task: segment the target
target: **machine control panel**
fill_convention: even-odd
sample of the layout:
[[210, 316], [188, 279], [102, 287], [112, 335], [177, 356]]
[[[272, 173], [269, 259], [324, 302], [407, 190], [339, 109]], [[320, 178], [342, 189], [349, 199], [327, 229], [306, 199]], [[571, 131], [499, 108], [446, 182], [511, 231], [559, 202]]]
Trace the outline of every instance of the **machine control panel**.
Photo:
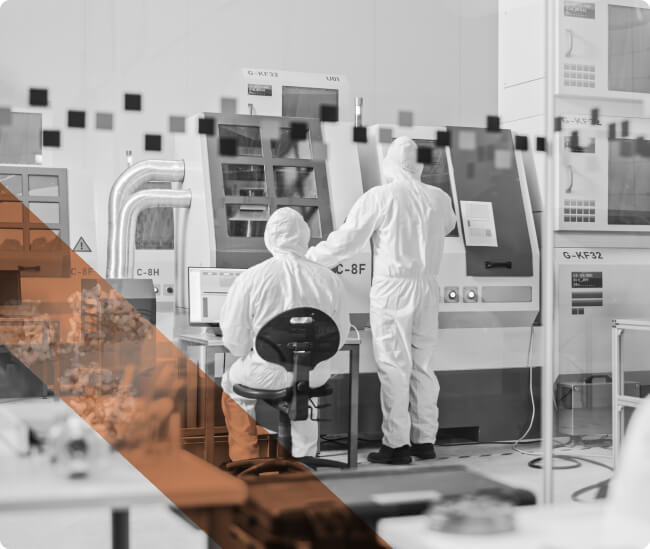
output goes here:
[[594, 0], [590, 1], [562, 0], [563, 10], [560, 16], [560, 27], [558, 57], [560, 93], [585, 97], [603, 97], [611, 99], [629, 99], [650, 93], [650, 50], [642, 45], [647, 43], [650, 36], [650, 10], [647, 3], [640, 0]]
[[561, 152], [558, 188], [558, 226], [560, 230], [579, 231], [650, 232], [650, 145], [650, 141], [635, 136], [648, 134], [650, 130], [650, 120], [639, 118], [629, 118], [627, 136], [612, 137], [609, 130], [611, 123], [620, 128], [620, 119], [601, 116], [597, 126], [585, 121], [583, 115], [564, 116], [563, 145]]

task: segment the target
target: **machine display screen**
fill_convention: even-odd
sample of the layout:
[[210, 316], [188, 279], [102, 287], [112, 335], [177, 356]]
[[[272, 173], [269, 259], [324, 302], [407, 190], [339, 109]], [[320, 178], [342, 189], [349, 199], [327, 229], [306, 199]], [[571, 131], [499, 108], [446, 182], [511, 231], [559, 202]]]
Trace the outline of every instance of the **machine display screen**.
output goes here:
[[293, 86], [283, 86], [282, 91], [282, 116], [320, 119], [321, 113], [321, 106], [331, 106], [336, 107], [338, 114], [339, 103], [338, 90], [334, 89], [301, 87]]
[[[446, 192], [452, 199], [452, 208], [453, 206], [453, 198], [449, 171], [445, 149], [441, 148], [435, 147], [435, 140], [414, 139], [415, 143], [419, 146], [431, 148], [433, 152], [432, 157], [432, 162], [424, 165], [422, 176], [422, 180], [425, 184], [437, 187]], [[449, 236], [459, 236], [458, 228], [456, 227]]]
[[609, 10], [609, 90], [616, 91], [646, 93], [650, 93], [650, 9], [610, 5]]
[[613, 225], [650, 225], [650, 158], [636, 153], [634, 140], [619, 139], [610, 141], [609, 148], [608, 224]]

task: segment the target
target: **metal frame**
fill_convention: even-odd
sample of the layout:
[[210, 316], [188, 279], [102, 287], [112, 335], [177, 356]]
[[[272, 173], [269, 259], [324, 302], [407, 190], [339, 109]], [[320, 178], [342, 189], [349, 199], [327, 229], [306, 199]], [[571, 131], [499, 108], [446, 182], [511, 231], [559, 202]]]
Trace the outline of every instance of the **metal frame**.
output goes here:
[[[212, 206], [216, 231], [217, 255], [233, 252], [267, 253], [262, 238], [245, 238], [229, 236], [227, 230], [227, 217], [226, 206], [233, 204], [252, 204], [268, 206], [270, 216], [277, 208], [285, 206], [312, 206], [318, 208], [321, 227], [321, 238], [311, 238], [310, 244], [314, 245], [327, 236], [333, 229], [332, 215], [329, 195], [325, 159], [315, 156], [313, 146], [311, 158], [305, 159], [274, 158], [271, 141], [275, 137], [271, 131], [287, 126], [294, 122], [306, 124], [308, 131], [308, 140], [312, 143], [322, 143], [322, 134], [319, 120], [287, 117], [282, 118], [263, 116], [253, 116], [218, 114], [205, 114], [215, 120], [215, 135], [207, 138], [207, 149], [209, 161], [210, 180], [219, 183], [212, 188]], [[223, 164], [254, 165], [264, 168], [266, 191], [265, 197], [248, 197], [226, 196], [223, 178]], [[308, 167], [313, 169], [318, 194], [317, 198], [285, 198], [277, 196], [274, 167]], [[220, 156], [219, 151], [220, 127], [224, 125], [258, 128], [260, 132], [261, 152], [260, 156]]]
[[612, 360], [612, 442], [614, 466], [617, 462], [624, 431], [624, 414], [625, 408], [637, 408], [646, 400], [642, 398], [624, 395], [624, 378], [621, 363], [621, 339], [625, 331], [641, 331], [650, 332], [650, 320], [623, 320], [613, 319], [612, 324], [611, 336]]
[[[6, 254], [6, 261], [0, 262], [3, 265], [21, 263], [23, 259], [28, 259], [36, 257], [44, 259], [39, 265], [40, 271], [34, 274], [28, 272], [32, 269], [26, 268], [21, 276], [65, 276], [60, 267], [52, 265], [46, 260], [47, 257], [58, 258], [65, 254], [66, 250], [59, 250], [52, 252], [46, 250], [34, 252], [30, 251], [30, 233], [34, 230], [45, 230], [58, 231], [60, 239], [69, 246], [69, 214], [67, 170], [59, 168], [47, 168], [36, 166], [32, 166], [8, 164], [0, 164], [0, 173], [4, 175], [13, 175], [21, 177], [22, 195], [18, 198], [10, 193], [0, 193], [0, 202], [19, 203], [24, 204], [22, 221], [14, 223], [0, 222], [0, 229], [22, 230], [23, 236], [23, 247], [19, 252]], [[46, 197], [30, 197], [29, 190], [29, 180], [30, 176], [48, 176], [57, 178], [58, 188], [58, 195]], [[53, 203], [59, 206], [59, 222], [46, 224], [30, 221], [31, 210], [29, 208], [30, 202], [37, 203]]]
[[558, 179], [559, 162], [557, 162], [560, 140], [556, 139], [554, 122], [556, 109], [557, 77], [558, 26], [559, 0], [551, 0], [546, 3], [545, 17], [546, 39], [545, 57], [546, 77], [545, 101], [546, 143], [546, 175], [545, 204], [542, 221], [542, 270], [541, 274], [542, 288], [542, 320], [544, 328], [542, 381], [541, 429], [543, 458], [542, 462], [543, 476], [543, 503], [547, 505], [553, 503], [553, 471], [554, 389], [556, 328], [554, 303], [555, 297], [555, 184]]

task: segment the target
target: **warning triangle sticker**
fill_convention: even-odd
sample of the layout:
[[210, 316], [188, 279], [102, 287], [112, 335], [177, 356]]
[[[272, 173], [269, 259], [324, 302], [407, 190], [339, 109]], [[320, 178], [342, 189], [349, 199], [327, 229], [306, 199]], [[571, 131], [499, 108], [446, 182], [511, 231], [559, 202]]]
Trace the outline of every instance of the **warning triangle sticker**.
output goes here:
[[73, 249], [74, 252], [89, 252], [93, 251], [91, 249], [83, 237], [80, 237], [78, 241]]

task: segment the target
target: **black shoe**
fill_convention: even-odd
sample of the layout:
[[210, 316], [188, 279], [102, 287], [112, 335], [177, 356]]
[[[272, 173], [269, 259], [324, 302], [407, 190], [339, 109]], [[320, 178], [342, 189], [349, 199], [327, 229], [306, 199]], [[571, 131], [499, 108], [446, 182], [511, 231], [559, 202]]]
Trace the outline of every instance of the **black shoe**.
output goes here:
[[421, 444], [412, 444], [410, 448], [412, 455], [420, 459], [424, 460], [431, 459], [435, 459], [436, 457], [434, 446], [432, 443], [423, 443]]
[[382, 444], [378, 452], [373, 452], [368, 455], [368, 461], [379, 464], [402, 465], [406, 465], [411, 463], [411, 456], [410, 447], [407, 445], [394, 449], [388, 447]]

